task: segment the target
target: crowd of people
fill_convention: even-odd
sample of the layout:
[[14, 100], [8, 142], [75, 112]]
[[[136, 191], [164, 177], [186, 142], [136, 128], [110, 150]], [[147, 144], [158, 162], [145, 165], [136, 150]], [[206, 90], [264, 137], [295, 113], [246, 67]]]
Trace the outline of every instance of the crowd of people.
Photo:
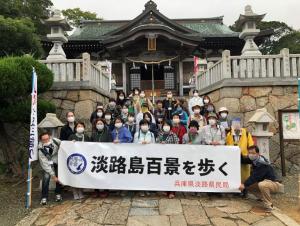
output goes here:
[[[245, 196], [248, 187], [254, 183], [260, 183], [267, 180], [275, 183], [274, 187], [278, 188], [277, 180], [273, 171], [267, 159], [260, 155], [258, 149], [254, 144], [251, 134], [243, 127], [240, 118], [231, 118], [228, 110], [225, 105], [217, 110], [208, 95], [200, 97], [198, 90], [193, 90], [193, 96], [188, 100], [174, 98], [172, 92], [168, 91], [165, 99], [156, 101], [156, 103], [152, 103], [143, 90], [135, 88], [127, 97], [123, 91], [118, 93], [116, 99], [110, 98], [108, 104], [98, 103], [94, 112], [91, 113], [90, 122], [92, 126], [92, 133], [87, 133], [85, 123], [81, 121], [76, 121], [76, 117], [72, 111], [66, 114], [66, 124], [61, 130], [59, 139], [53, 138], [46, 132], [40, 134], [39, 153], [39, 157], [44, 174], [42, 185], [42, 204], [47, 204], [49, 182], [51, 175], [57, 183], [56, 190], [56, 201], [61, 201], [61, 186], [57, 177], [57, 154], [59, 147], [60, 141], [93, 142], [133, 143], [146, 144], [154, 143], [167, 144], [210, 145], [232, 145], [240, 147], [242, 158], [241, 174], [242, 178], [240, 189]], [[268, 186], [259, 185], [259, 187], [264, 195], [264, 199], [268, 208], [272, 207], [270, 196], [270, 191], [276, 191], [276, 189], [270, 190]], [[268, 166], [269, 173], [262, 172], [258, 175], [250, 174], [251, 164], [254, 168], [258, 169], [257, 165]], [[74, 188], [73, 191], [74, 199], [81, 199], [84, 197], [82, 189]], [[110, 191], [97, 191], [95, 191], [95, 196], [107, 197]], [[166, 195], [170, 198], [175, 198], [175, 192], [167, 192]], [[248, 152], [253, 150], [258, 154], [250, 156]], [[145, 195], [145, 192], [140, 192], [141, 197]]]

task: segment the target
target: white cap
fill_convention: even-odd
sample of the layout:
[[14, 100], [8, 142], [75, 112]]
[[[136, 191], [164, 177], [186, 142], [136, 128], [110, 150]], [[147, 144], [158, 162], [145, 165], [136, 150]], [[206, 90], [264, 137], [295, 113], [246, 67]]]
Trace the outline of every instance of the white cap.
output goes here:
[[227, 108], [225, 107], [220, 107], [219, 111], [217, 112], [222, 112], [226, 111], [229, 112]]

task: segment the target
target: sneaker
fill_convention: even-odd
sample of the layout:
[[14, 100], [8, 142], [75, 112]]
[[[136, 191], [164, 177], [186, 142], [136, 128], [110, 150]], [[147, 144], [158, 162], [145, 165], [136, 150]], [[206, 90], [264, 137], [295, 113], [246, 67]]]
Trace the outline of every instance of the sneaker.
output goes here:
[[266, 207], [265, 209], [267, 213], [271, 213], [274, 209], [274, 207], [272, 203], [271, 205]]
[[82, 191], [81, 189], [78, 193], [79, 200], [80, 199], [84, 199], [84, 196]]
[[80, 199], [78, 194], [77, 191], [73, 191], [74, 200], [79, 200]]
[[175, 197], [175, 193], [173, 192], [169, 192], [168, 197], [170, 199], [176, 198]]
[[40, 204], [43, 205], [47, 205], [47, 199], [46, 198], [42, 198]]
[[56, 194], [56, 198], [55, 201], [57, 202], [61, 202], [62, 200], [62, 196], [60, 194]]

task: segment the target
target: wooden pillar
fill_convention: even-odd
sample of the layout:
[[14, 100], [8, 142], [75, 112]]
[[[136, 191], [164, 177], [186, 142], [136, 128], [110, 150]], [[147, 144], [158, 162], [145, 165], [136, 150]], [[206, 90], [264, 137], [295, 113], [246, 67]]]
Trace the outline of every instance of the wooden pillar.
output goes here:
[[179, 96], [183, 96], [183, 63], [180, 59], [179, 62]]
[[126, 95], [127, 95], [127, 84], [126, 86], [127, 82], [127, 78], [126, 67], [126, 63], [124, 62], [122, 62], [122, 76], [123, 80], [122, 78], [123, 84], [123, 90]]

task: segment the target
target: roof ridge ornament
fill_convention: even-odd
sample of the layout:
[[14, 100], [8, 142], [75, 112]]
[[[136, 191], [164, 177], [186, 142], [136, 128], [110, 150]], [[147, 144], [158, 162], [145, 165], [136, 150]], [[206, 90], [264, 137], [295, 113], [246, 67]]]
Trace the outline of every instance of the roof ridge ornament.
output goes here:
[[154, 9], [156, 10], [157, 9], [157, 5], [154, 1], [150, 0], [145, 4], [145, 10], [151, 9], [149, 10]]

